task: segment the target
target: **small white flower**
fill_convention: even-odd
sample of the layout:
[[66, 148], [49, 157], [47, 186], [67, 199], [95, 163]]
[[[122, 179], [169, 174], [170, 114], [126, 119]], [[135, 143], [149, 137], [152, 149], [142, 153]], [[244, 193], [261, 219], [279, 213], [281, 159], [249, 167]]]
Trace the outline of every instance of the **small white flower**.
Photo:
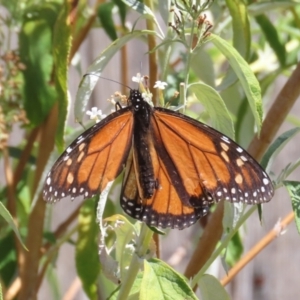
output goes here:
[[135, 82], [139, 83], [142, 82], [143, 78], [140, 73], [137, 73], [137, 75], [132, 77], [132, 81]]
[[91, 110], [89, 110], [85, 113], [90, 116], [90, 119], [92, 119], [96, 121], [97, 124], [101, 119], [102, 119], [106, 117], [106, 115], [104, 114], [102, 114], [102, 110], [98, 110], [98, 108], [96, 107], [92, 107]]
[[165, 82], [160, 81], [156, 81], [155, 86], [154, 84], [154, 88], [158, 88], [159, 89], [164, 90], [165, 88], [168, 84]]
[[142, 93], [142, 96], [144, 100], [148, 103], [151, 103], [152, 101], [153, 94], [151, 93], [144, 93], [146, 92]]

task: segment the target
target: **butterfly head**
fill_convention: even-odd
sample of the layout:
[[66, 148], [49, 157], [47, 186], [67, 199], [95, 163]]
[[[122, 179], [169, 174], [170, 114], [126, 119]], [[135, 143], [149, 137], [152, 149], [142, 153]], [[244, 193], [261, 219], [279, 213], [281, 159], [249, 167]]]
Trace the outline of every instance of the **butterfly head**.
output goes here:
[[144, 105], [145, 102], [141, 93], [136, 89], [132, 89], [130, 92], [129, 100], [129, 104], [131, 104], [135, 111], [139, 111]]

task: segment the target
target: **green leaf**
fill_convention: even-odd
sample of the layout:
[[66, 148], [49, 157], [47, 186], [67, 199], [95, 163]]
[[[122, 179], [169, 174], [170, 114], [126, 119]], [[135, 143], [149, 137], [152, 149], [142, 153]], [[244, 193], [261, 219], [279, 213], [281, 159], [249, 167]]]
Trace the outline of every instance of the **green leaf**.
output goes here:
[[1, 282], [5, 286], [9, 286], [15, 277], [15, 275], [18, 271], [18, 267], [16, 254], [16, 250], [14, 232], [11, 230], [8, 231], [6, 235], [4, 235], [5, 226], [3, 226], [3, 222], [1, 222], [1, 228], [2, 236], [0, 242], [0, 270]]
[[157, 299], [155, 300], [180, 299], [198, 299], [194, 293], [184, 277], [180, 274], [175, 271], [169, 266], [164, 262], [157, 259], [151, 259], [148, 261], [144, 260], [144, 273], [141, 285], [140, 294], [140, 300]]
[[269, 12], [273, 10], [279, 9], [283, 9], [285, 10], [292, 7], [299, 5], [299, 2], [295, 1], [260, 1], [262, 2], [252, 1], [255, 3], [251, 3], [248, 7], [248, 11], [252, 16], [256, 16], [262, 14], [266, 12]]
[[261, 128], [262, 122], [262, 115], [263, 113], [261, 95], [261, 91], [259, 83], [246, 61], [242, 57], [230, 44], [218, 36], [211, 33], [211, 40], [215, 46], [219, 49], [228, 60], [232, 68], [240, 81], [245, 93], [255, 119], [256, 124], [258, 128], [259, 133]]
[[26, 68], [23, 70], [24, 80], [24, 106], [27, 116], [31, 123], [31, 125], [35, 127], [42, 123], [48, 115], [53, 106], [56, 101], [57, 97], [55, 89], [52, 83], [53, 81], [53, 63], [52, 48], [53, 30], [59, 9], [59, 5], [52, 3], [47, 3], [39, 6], [32, 6], [26, 11], [19, 36], [20, 54], [21, 61], [25, 64]]
[[107, 34], [111, 39], [111, 40], [115, 40], [118, 38], [117, 35], [113, 18], [113, 9], [115, 5], [113, 2], [108, 2], [99, 5], [98, 8], [97, 13], [98, 11], [98, 16], [103, 27], [103, 28]]
[[[255, 133], [255, 122], [248, 102], [245, 96], [241, 101], [241, 105], [239, 106], [238, 110], [235, 114], [236, 118], [235, 127], [236, 137], [236, 141], [241, 145], [245, 145], [243, 146], [249, 145]], [[235, 105], [232, 100], [231, 105]], [[233, 107], [229, 107], [229, 109], [231, 108]], [[228, 103], [227, 101], [226, 104]]]
[[71, 28], [69, 18], [69, 13], [71, 9], [67, 0], [62, 3], [64, 3], [60, 13], [56, 21], [54, 29], [53, 42], [53, 50], [55, 70], [55, 84], [57, 93], [58, 105], [58, 123], [56, 139], [56, 144], [60, 152], [64, 150], [64, 138], [65, 124], [67, 115], [69, 99], [68, 98], [68, 68], [69, 58], [71, 43]]
[[131, 33], [127, 34], [120, 38], [115, 41], [100, 54], [89, 67], [87, 70], [87, 75], [82, 79], [79, 87], [77, 93], [74, 106], [74, 114], [77, 121], [81, 123], [82, 118], [85, 113], [87, 104], [91, 94], [105, 67], [114, 55], [117, 52], [128, 42], [133, 39], [141, 36], [146, 34], [156, 35], [156, 31], [141, 30], [143, 31], [135, 31]]
[[295, 220], [297, 229], [299, 234], [300, 234], [300, 182], [294, 181], [284, 181], [283, 183], [285, 187], [286, 187], [291, 198], [292, 206], [295, 216]]
[[[128, 296], [127, 300], [139, 300], [139, 293], [142, 280], [143, 276], [143, 272], [139, 272], [135, 279], [130, 291], [130, 295]], [[120, 288], [120, 284], [117, 289], [106, 299], [109, 300], [117, 300], [118, 298]]]
[[230, 300], [230, 298], [228, 294], [225, 289], [215, 277], [211, 275], [207, 274], [204, 274], [200, 279], [198, 283], [200, 289], [201, 295], [201, 299], [204, 300]]
[[22, 240], [18, 229], [11, 215], [7, 209], [6, 208], [0, 200], [0, 214], [10, 226], [12, 228], [16, 235], [19, 241], [25, 250], [26, 248], [27, 252], [28, 250]]
[[271, 158], [274, 159], [275, 157], [290, 140], [290, 139], [300, 131], [300, 127], [297, 127], [287, 131], [280, 135], [270, 146], [264, 155], [260, 163], [263, 168], [267, 170], [269, 169], [270, 161], [271, 163]]
[[231, 267], [237, 263], [241, 257], [241, 256], [243, 252], [243, 245], [239, 232], [237, 231], [229, 242], [226, 251], [226, 263]]
[[243, 203], [231, 203], [227, 201], [225, 201], [224, 204], [224, 213], [222, 222], [223, 228], [225, 232], [228, 232], [235, 228], [238, 221], [243, 214], [245, 206]]
[[120, 274], [121, 280], [124, 278], [131, 260], [133, 252], [134, 246], [132, 242], [139, 233], [138, 232], [133, 224], [129, 222], [127, 218], [121, 215], [116, 214], [112, 216], [105, 219], [105, 222], [111, 222], [119, 224], [113, 227], [116, 229], [114, 230], [116, 237], [115, 245], [116, 253], [116, 261], [118, 261], [120, 266]]
[[278, 33], [276, 28], [266, 15], [262, 14], [255, 17], [256, 21], [260, 27], [264, 35], [270, 46], [274, 51], [282, 67], [285, 65], [286, 56], [286, 52], [284, 44], [281, 43], [279, 39]]
[[189, 86], [190, 91], [194, 93], [196, 97], [203, 105], [211, 118], [212, 122], [212, 126], [219, 131], [225, 134], [234, 140], [234, 129], [232, 120], [223, 100], [220, 96], [214, 89], [207, 85], [202, 83], [196, 83]]
[[282, 170], [280, 174], [276, 180], [276, 185], [279, 186], [292, 172], [300, 166], [300, 158], [295, 161], [291, 163], [290, 163]]
[[248, 17], [247, 8], [244, 2], [239, 0], [226, 0], [226, 3], [232, 18], [233, 40], [233, 44], [236, 49], [240, 54], [243, 57], [247, 60], [249, 56], [251, 41], [251, 37], [250, 26]]
[[[191, 68], [200, 80], [212, 87], [216, 86], [215, 85], [215, 75], [213, 62], [211, 57], [202, 47], [198, 47], [195, 52], [194, 51], [191, 60]], [[205, 70], [205, 72], [202, 71]]]
[[79, 218], [78, 223], [78, 239], [76, 245], [76, 266], [78, 275], [81, 279], [84, 290], [90, 299], [98, 299], [97, 292], [97, 288], [96, 284], [100, 269], [100, 265], [98, 253], [98, 240], [99, 228], [96, 222], [95, 209], [95, 203], [92, 199], [86, 200], [80, 210]]
[[122, 26], [125, 27], [125, 25], [127, 9], [126, 9], [127, 7], [123, 1], [121, 0], [113, 0], [116, 6], [118, 6], [119, 12], [120, 17]]

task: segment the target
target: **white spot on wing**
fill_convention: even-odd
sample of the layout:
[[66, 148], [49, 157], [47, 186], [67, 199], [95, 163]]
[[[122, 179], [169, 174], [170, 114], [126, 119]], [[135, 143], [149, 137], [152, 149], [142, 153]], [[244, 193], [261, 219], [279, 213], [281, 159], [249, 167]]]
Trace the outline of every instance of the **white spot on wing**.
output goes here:
[[220, 138], [227, 143], [230, 144], [230, 142], [228, 138], [229, 137], [223, 136]]

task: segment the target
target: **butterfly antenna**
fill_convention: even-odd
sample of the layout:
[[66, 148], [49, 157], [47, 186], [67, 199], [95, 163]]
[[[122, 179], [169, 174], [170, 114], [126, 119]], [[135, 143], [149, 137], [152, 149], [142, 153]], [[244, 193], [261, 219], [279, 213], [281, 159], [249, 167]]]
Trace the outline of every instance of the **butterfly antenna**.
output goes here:
[[91, 73], [87, 73], [82, 76], [85, 77], [89, 75], [91, 75], [99, 77], [99, 78], [107, 80], [112, 82], [117, 83], [125, 87], [126, 87], [130, 90], [131, 90], [133, 89], [128, 86], [122, 83], [112, 79], [101, 76], [97, 74]]

